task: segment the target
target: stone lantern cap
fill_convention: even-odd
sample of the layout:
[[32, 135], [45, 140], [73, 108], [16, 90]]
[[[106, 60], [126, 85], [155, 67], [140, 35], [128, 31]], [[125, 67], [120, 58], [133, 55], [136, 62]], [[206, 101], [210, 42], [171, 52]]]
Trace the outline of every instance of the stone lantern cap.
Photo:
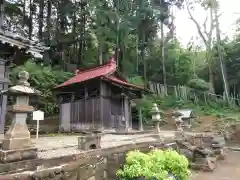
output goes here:
[[160, 111], [156, 103], [154, 103], [151, 111], [152, 114], [159, 114], [160, 112]]
[[184, 115], [182, 113], [178, 111], [174, 111], [172, 114], [173, 117], [179, 117]]
[[29, 73], [25, 71], [21, 71], [20, 73], [19, 71], [18, 78], [19, 76], [19, 80], [17, 84], [17, 85], [11, 87], [6, 90], [1, 91], [2, 94], [19, 95], [21, 95], [36, 96], [41, 95], [41, 92], [29, 86], [31, 85], [28, 82], [29, 77]]

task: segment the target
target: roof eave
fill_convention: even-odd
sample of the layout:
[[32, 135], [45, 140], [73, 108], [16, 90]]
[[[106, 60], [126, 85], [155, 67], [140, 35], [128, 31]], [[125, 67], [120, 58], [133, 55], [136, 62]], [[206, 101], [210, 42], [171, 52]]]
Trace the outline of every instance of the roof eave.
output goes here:
[[145, 88], [141, 87], [138, 87], [134, 85], [129, 83], [129, 87], [128, 85], [126, 85], [119, 83], [113, 81], [106, 77], [104, 77], [100, 78], [111, 83], [112, 84], [116, 85], [117, 86], [124, 87], [131, 90], [140, 91], [146, 91]]

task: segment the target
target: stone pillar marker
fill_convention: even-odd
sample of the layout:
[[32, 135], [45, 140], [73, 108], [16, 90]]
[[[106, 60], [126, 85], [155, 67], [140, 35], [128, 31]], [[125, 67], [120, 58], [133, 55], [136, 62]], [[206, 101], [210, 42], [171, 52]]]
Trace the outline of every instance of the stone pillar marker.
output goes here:
[[8, 111], [12, 113], [13, 115], [12, 123], [9, 129], [5, 134], [2, 144], [2, 148], [0, 151], [0, 161], [3, 163], [13, 162], [17, 161], [37, 158], [37, 148], [32, 144], [30, 134], [26, 122], [27, 114], [34, 112], [34, 107], [29, 105], [29, 96], [35, 96], [40, 94], [40, 92], [30, 87], [30, 84], [28, 83], [29, 75], [27, 71], [21, 71], [18, 76], [19, 78], [18, 84], [14, 86], [9, 88], [5, 93], [11, 96], [13, 96], [14, 100], [13, 105], [8, 106]]

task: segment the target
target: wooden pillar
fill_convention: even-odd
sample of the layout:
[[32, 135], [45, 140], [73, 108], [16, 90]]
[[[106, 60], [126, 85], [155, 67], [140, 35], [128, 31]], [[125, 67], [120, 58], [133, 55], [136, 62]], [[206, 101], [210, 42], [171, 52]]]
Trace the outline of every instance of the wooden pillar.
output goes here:
[[[0, 93], [0, 141], [4, 136], [5, 119], [6, 112], [7, 102], [7, 95], [1, 95]], [[7, 69], [5, 65], [5, 60], [1, 59], [0, 60], [0, 91], [8, 88], [8, 73]]]
[[124, 111], [125, 125], [125, 131], [127, 131], [128, 133], [129, 129], [129, 104], [127, 96], [124, 96]]
[[140, 107], [139, 112], [139, 131], [143, 131], [143, 123], [142, 114], [142, 110]]
[[100, 81], [100, 128], [99, 126], [100, 130], [103, 130], [103, 112], [104, 108], [103, 110], [104, 106], [103, 101], [104, 89], [104, 85], [102, 81]]
[[132, 129], [132, 105], [130, 99], [128, 104], [129, 108], [129, 128]]
[[[88, 91], [86, 83], [84, 86], [84, 117], [85, 125], [88, 125], [89, 121], [88, 123], [88, 118], [87, 113], [88, 113], [87, 109], [87, 105]], [[78, 121], [79, 123], [79, 118]]]

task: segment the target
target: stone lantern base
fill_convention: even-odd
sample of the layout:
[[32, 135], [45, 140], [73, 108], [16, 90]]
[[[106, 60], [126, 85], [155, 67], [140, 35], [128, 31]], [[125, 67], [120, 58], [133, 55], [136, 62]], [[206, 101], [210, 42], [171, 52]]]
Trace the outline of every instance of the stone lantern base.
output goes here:
[[6, 163], [20, 161], [22, 160], [35, 159], [37, 158], [37, 149], [33, 144], [31, 141], [30, 133], [27, 128], [26, 124], [21, 124], [17, 122], [15, 122], [19, 119], [14, 119], [16, 121], [12, 124], [9, 129], [6, 133], [2, 142], [2, 146], [0, 150], [0, 163]]

